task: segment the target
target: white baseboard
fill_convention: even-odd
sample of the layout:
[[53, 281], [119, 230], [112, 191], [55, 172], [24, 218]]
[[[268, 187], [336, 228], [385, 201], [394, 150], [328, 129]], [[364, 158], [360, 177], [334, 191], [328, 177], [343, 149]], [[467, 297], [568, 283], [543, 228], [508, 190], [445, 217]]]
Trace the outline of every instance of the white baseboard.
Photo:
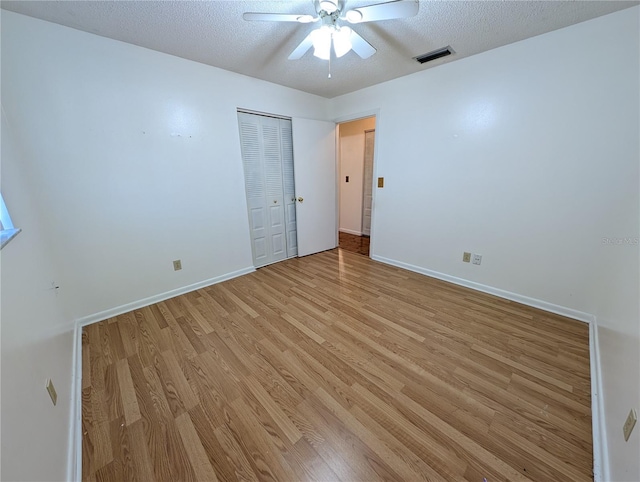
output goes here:
[[529, 306], [588, 323], [592, 323], [595, 320], [593, 315], [573, 309], [504, 290], [442, 273], [428, 269], [375, 255], [373, 255], [372, 259], [380, 262], [412, 271], [431, 277], [493, 295]]
[[594, 482], [603, 482], [609, 480], [609, 466], [605, 424], [600, 357], [598, 338], [598, 327], [597, 320], [590, 324], [589, 336], [590, 348], [591, 395], [592, 421], [593, 455], [594, 463], [593, 472], [594, 478]]
[[156, 295], [126, 304], [77, 319], [76, 323], [81, 327], [134, 310], [147, 306], [202, 288], [244, 275], [255, 271], [255, 267], [248, 267], [213, 278], [212, 278]]
[[351, 230], [343, 228], [341, 228], [340, 227], [339, 232], [343, 232], [349, 234], [355, 235], [358, 236], [362, 236], [362, 232], [358, 231]]

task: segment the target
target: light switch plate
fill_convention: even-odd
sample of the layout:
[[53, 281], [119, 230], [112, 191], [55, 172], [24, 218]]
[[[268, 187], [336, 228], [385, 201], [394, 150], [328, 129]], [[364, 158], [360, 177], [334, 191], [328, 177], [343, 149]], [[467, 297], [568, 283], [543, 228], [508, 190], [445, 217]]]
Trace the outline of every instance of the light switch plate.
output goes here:
[[384, 186], [384, 177], [378, 177], [377, 180], [377, 187], [379, 188], [383, 188]]
[[173, 263], [174, 271], [181, 270], [182, 268], [181, 264], [181, 260], [174, 260]]
[[51, 398], [53, 405], [55, 406], [57, 402], [57, 393], [51, 379], [48, 379], [46, 385], [47, 392], [48, 392]]
[[623, 427], [623, 432], [625, 440], [627, 442], [637, 421], [637, 413], [635, 409], [631, 409], [631, 410], [627, 418]]

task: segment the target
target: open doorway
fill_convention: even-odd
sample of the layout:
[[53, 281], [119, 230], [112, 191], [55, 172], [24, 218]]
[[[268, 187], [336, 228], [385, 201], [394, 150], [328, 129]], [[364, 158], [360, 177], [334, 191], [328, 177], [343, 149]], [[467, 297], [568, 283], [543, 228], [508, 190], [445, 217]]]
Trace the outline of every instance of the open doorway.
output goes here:
[[339, 180], [339, 212], [338, 235], [340, 248], [370, 256], [370, 245], [372, 210], [373, 172], [376, 118], [373, 116], [339, 124], [339, 160], [338, 164]]

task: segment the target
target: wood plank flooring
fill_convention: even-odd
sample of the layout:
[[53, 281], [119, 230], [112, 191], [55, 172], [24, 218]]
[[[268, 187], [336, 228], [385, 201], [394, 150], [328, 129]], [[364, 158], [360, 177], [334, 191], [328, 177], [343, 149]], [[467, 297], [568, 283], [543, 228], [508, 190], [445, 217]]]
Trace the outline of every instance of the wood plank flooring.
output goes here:
[[265, 481], [488, 480], [592, 480], [592, 451], [588, 325], [372, 261], [363, 256], [338, 249], [271, 265], [256, 272], [85, 327], [82, 337], [82, 477], [90, 481]]

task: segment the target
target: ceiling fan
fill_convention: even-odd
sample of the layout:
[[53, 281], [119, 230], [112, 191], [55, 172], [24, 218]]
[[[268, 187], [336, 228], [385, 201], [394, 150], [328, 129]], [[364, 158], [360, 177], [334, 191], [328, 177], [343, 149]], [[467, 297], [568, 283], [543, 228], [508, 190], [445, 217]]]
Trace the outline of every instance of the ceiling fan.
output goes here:
[[310, 33], [294, 50], [288, 58], [292, 60], [300, 59], [313, 45], [315, 57], [325, 60], [330, 60], [332, 45], [336, 57], [341, 57], [351, 50], [364, 59], [368, 58], [376, 52], [375, 48], [356, 32], [349, 27], [340, 24], [344, 21], [352, 24], [410, 17], [416, 15], [419, 9], [419, 4], [417, 0], [398, 0], [345, 10], [345, 4], [347, 0], [313, 0], [316, 11], [316, 16], [305, 14], [244, 13], [243, 18], [248, 21], [298, 22], [303, 24], [320, 22], [321, 26]]

